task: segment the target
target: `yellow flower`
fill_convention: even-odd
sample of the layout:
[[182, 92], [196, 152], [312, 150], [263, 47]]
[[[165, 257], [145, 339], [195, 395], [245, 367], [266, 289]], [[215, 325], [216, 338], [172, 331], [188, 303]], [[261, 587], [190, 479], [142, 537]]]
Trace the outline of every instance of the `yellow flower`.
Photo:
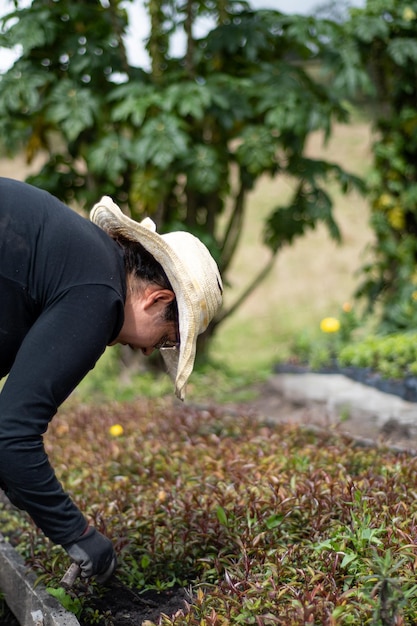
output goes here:
[[338, 332], [340, 328], [340, 324], [339, 320], [333, 317], [326, 317], [321, 321], [320, 326], [321, 331], [327, 333], [333, 333]]
[[409, 6], [408, 6], [404, 8], [402, 18], [406, 21], [411, 21], [416, 18], [416, 14], [414, 10]]
[[346, 313], [348, 313], [352, 311], [352, 304], [349, 302], [345, 302], [342, 307], [342, 310]]
[[377, 205], [381, 208], [387, 208], [392, 205], [392, 197], [390, 194], [386, 193], [382, 193], [379, 197], [377, 201]]
[[109, 434], [113, 437], [118, 437], [122, 435], [124, 431], [122, 425], [118, 424], [113, 424], [109, 429]]
[[404, 213], [401, 207], [397, 205], [392, 208], [388, 213], [388, 220], [392, 228], [396, 230], [403, 230], [405, 227], [405, 220]]

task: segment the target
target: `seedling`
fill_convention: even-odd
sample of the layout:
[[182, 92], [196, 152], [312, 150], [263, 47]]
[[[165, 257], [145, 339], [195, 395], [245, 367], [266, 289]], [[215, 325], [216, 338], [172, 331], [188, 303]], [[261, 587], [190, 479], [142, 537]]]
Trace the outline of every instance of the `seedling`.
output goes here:
[[47, 587], [47, 592], [58, 600], [63, 607], [68, 611], [72, 613], [77, 617], [81, 616], [82, 610], [82, 604], [80, 600], [71, 596], [64, 587], [60, 587], [56, 588]]

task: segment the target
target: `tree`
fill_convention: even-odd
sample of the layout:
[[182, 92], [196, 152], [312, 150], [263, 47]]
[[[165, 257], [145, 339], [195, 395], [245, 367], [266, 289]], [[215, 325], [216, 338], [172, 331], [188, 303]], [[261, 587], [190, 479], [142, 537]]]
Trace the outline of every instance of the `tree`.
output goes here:
[[368, 0], [365, 8], [353, 10], [347, 28], [372, 79], [375, 92], [375, 109], [377, 116], [375, 125], [376, 139], [373, 148], [374, 164], [368, 183], [368, 191], [372, 206], [371, 225], [375, 234], [375, 240], [370, 249], [370, 258], [362, 271], [362, 280], [357, 295], [366, 298], [369, 310], [377, 314], [380, 330], [385, 332], [415, 328], [417, 321], [417, 274], [416, 270], [417, 252], [417, 14], [417, 3], [404, 0]]
[[[44, 165], [29, 181], [47, 189], [67, 202], [76, 202], [87, 208], [103, 194], [107, 194], [138, 219], [145, 214], [153, 216], [161, 230], [184, 228], [200, 236], [215, 255], [226, 283], [230, 264], [239, 243], [249, 193], [262, 176], [289, 176], [296, 181], [294, 194], [287, 206], [272, 203], [263, 238], [271, 253], [266, 267], [258, 268], [237, 300], [211, 324], [210, 333], [235, 310], [271, 268], [278, 251], [321, 222], [326, 225], [332, 238], [341, 239], [326, 186], [330, 177], [338, 181], [344, 193], [361, 182], [336, 164], [307, 158], [304, 151], [309, 134], [320, 129], [329, 137], [333, 120], [346, 121], [349, 116], [334, 82], [314, 78], [308, 67], [312, 60], [337, 67], [339, 87], [345, 74], [351, 76], [352, 67], [337, 51], [343, 27], [329, 20], [284, 15], [276, 11], [252, 11], [244, 0], [149, 0], [146, 4], [152, 26], [147, 44], [151, 62], [151, 71], [134, 68], [128, 62], [122, 39], [128, 22], [121, 0], [111, 0], [105, 6], [96, 0], [33, 0], [31, 7], [22, 10], [16, 0], [16, 11], [5, 19], [0, 44], [6, 46], [23, 45], [20, 59], [0, 79], [0, 134], [9, 153], [24, 149], [29, 161], [39, 150], [48, 156]], [[185, 33], [185, 53], [176, 57], [169, 48], [172, 36], [180, 28]], [[211, 19], [212, 27], [205, 36], [195, 37], [195, 26], [201, 16]]]

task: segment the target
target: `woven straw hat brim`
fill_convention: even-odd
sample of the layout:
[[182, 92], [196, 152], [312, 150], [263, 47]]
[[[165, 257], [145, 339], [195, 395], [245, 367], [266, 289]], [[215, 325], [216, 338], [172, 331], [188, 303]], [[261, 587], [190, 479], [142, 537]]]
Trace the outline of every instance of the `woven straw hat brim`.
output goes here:
[[180, 349], [162, 349], [161, 353], [169, 373], [175, 384], [175, 393], [180, 399], [184, 400], [186, 383], [193, 370], [198, 335], [204, 331], [222, 304], [222, 282], [216, 263], [202, 242], [189, 233], [180, 231], [161, 235], [156, 232], [154, 223], [148, 218], [139, 223], [125, 215], [109, 197], [105, 196], [93, 208], [90, 214], [90, 219], [110, 235], [115, 234], [121, 235], [132, 241], [137, 241], [158, 261], [164, 270], [173, 288], [177, 300], [180, 340]]

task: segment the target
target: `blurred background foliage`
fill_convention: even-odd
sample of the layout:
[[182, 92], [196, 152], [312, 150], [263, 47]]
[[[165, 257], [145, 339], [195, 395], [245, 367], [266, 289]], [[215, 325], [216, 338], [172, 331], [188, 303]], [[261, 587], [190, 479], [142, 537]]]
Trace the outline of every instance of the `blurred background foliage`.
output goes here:
[[[415, 270], [417, 198], [416, 164], [417, 138], [416, 80], [417, 34], [417, 2], [402, 0], [367, 0], [363, 9], [351, 8], [345, 3], [332, 2], [319, 6], [315, 16], [285, 15], [275, 10], [253, 10], [244, 0], [147, 0], [150, 29], [146, 45], [150, 60], [149, 68], [138, 68], [129, 63], [124, 42], [129, 23], [125, 2], [89, 0], [35, 0], [28, 6], [14, 0], [14, 10], [2, 20], [0, 46], [22, 51], [14, 64], [0, 75], [0, 131], [2, 152], [11, 158], [23, 153], [28, 163], [37, 163], [27, 181], [46, 189], [74, 207], [86, 211], [103, 194], [111, 195], [125, 211], [138, 219], [151, 214], [161, 232], [181, 227], [203, 238], [217, 260], [228, 289], [230, 269], [238, 251], [248, 213], [248, 197], [265, 178], [291, 180], [291, 194], [270, 197], [266, 209], [259, 213], [266, 253], [253, 262], [241, 288], [227, 303], [210, 327], [208, 337], [248, 299], [273, 268], [277, 254], [323, 224], [335, 242], [343, 239], [334, 210], [334, 193], [345, 195], [353, 190], [363, 193], [372, 206], [371, 227], [374, 234], [356, 294], [379, 332], [387, 333], [414, 327], [417, 275]], [[354, 109], [369, 112], [374, 126], [373, 167], [369, 176], [355, 174], [343, 166], [343, 155], [336, 161], [312, 157], [307, 148], [310, 138], [319, 131], [330, 141], [335, 123], [351, 124]], [[176, 55], [171, 39], [180, 30], [184, 33], [185, 49]], [[206, 34], [197, 36], [195, 25], [203, 16], [209, 24]]]
[[[286, 16], [274, 11], [252, 11], [246, 2], [231, 0], [207, 3], [203, 1], [182, 3], [169, 1], [146, 2], [151, 28], [147, 45], [151, 61], [150, 70], [138, 69], [128, 64], [123, 38], [129, 22], [121, 1], [115, 1], [105, 7], [99, 2], [34, 0], [28, 8], [18, 8], [5, 20], [1, 44], [10, 47], [22, 45], [22, 55], [2, 78], [0, 102], [0, 131], [8, 155], [23, 150], [29, 161], [39, 152], [45, 155], [44, 165], [28, 181], [47, 189], [68, 203], [76, 202], [88, 209], [102, 194], [109, 194], [136, 218], [151, 214], [161, 229], [184, 228], [200, 236], [211, 248], [227, 284], [227, 272], [238, 244], [247, 203], [247, 195], [261, 176], [289, 175], [297, 180], [297, 189], [284, 207], [272, 202], [265, 224], [265, 242], [273, 258], [278, 250], [321, 222], [326, 224], [332, 237], [340, 238], [325, 180], [333, 176], [344, 191], [361, 182], [338, 165], [305, 157], [304, 150], [308, 135], [321, 128], [329, 135], [333, 119], [348, 121], [341, 90], [337, 93], [330, 82], [313, 77], [307, 66], [318, 59], [337, 67], [341, 84], [344, 70], [350, 71], [339, 52], [340, 24], [308, 17]], [[180, 27], [186, 34], [185, 52], [179, 57], [170, 56], [170, 39]], [[212, 21], [212, 27], [204, 37], [193, 37], [194, 22], [203, 14]], [[251, 291], [270, 266], [270, 258], [265, 266], [256, 270], [248, 286]], [[220, 319], [231, 313], [223, 310]]]
[[352, 10], [352, 18], [347, 23], [347, 32], [354, 42], [362, 64], [366, 67], [374, 88], [379, 113], [375, 121], [375, 140], [373, 146], [373, 169], [368, 179], [367, 189], [371, 207], [371, 226], [375, 235], [370, 261], [363, 268], [362, 280], [356, 295], [366, 297], [369, 311], [378, 311], [379, 331], [384, 333], [416, 328], [417, 316], [417, 274], [416, 269], [417, 249], [417, 2], [369, 0], [364, 10]]

